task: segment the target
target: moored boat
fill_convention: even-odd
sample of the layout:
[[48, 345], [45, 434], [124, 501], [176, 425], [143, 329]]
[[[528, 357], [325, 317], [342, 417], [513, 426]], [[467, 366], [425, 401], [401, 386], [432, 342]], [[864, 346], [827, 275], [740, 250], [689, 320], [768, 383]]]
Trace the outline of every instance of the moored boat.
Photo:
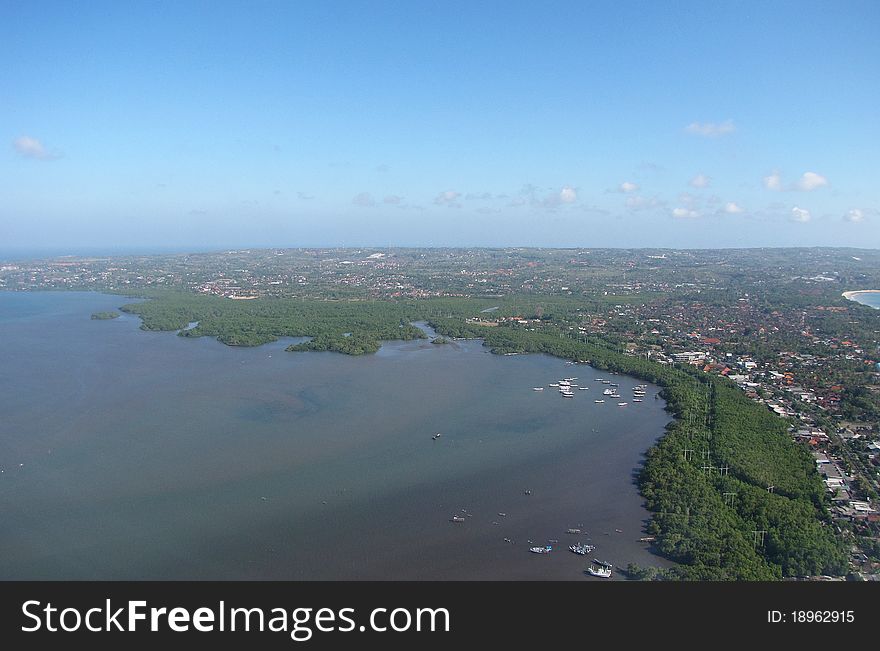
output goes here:
[[535, 546], [529, 549], [530, 552], [538, 554], [549, 554], [552, 550], [552, 546], [548, 545], [544, 547]]
[[585, 555], [589, 553], [595, 549], [594, 545], [590, 545], [585, 543], [577, 543], [569, 546], [569, 550], [574, 553], [580, 555]]
[[612, 575], [612, 566], [610, 563], [599, 561], [595, 559], [587, 569], [586, 572], [593, 576], [601, 578], [610, 578]]

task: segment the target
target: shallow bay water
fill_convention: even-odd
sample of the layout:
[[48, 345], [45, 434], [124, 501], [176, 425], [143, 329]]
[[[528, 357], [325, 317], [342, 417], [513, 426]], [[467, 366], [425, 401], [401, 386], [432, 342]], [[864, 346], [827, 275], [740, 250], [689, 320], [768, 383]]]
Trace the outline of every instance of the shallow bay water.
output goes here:
[[[495, 356], [475, 340], [436, 346], [427, 341], [386, 342], [375, 356], [352, 357], [331, 353], [286, 353], [287, 340], [254, 348], [233, 348], [207, 338], [195, 339], [139, 330], [140, 320], [128, 314], [107, 322], [89, 319], [92, 312], [116, 309], [130, 299], [92, 293], [0, 293], [0, 579], [590, 579], [582, 571], [593, 556], [622, 567], [629, 563], [669, 565], [638, 541], [647, 516], [632, 476], [669, 419], [653, 385], [642, 403], [633, 403], [632, 389], [639, 381], [542, 355]], [[566, 400], [547, 384], [572, 375], [587, 389]], [[604, 396], [597, 376], [619, 383], [624, 408]], [[597, 545], [586, 559], [569, 552], [567, 546], [579, 540]], [[529, 554], [530, 545], [553, 545], [549, 555]], [[568, 528], [583, 529], [583, 535], [566, 534]]]

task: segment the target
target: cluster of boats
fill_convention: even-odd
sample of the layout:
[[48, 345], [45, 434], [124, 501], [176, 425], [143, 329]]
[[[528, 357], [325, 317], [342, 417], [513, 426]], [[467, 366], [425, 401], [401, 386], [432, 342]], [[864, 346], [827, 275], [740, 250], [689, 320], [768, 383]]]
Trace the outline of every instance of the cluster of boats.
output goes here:
[[[578, 379], [577, 377], [562, 378], [556, 382], [548, 384], [551, 388], [557, 388], [560, 394], [565, 398], [574, 398], [574, 389], [586, 390], [589, 387], [579, 387], [574, 381]], [[533, 387], [533, 391], [543, 391], [545, 387]]]
[[[590, 389], [586, 386], [579, 386], [574, 381], [578, 379], [577, 377], [564, 378], [548, 385], [559, 390], [557, 391], [565, 398], [573, 398], [575, 389], [583, 391]], [[629, 403], [621, 400], [622, 397], [619, 392], [619, 384], [602, 378], [596, 378], [596, 381], [609, 386], [603, 390], [603, 395], [616, 400], [619, 407], [626, 407]], [[643, 402], [647, 385], [642, 384], [633, 388], [633, 402]], [[603, 404], [606, 400], [603, 398], [593, 400], [597, 404]], [[533, 391], [540, 392], [544, 391], [544, 387], [533, 387]]]
[[595, 546], [584, 543], [576, 543], [570, 546], [569, 545], [569, 550], [574, 553], [580, 555], [585, 555], [591, 552], [595, 549]]
[[[586, 573], [599, 578], [610, 578], [612, 574], [612, 564], [594, 559], [590, 566], [585, 571]], [[587, 555], [595, 550], [595, 546], [584, 542], [577, 542], [568, 546], [569, 551], [578, 555], [583, 556]], [[548, 544], [543, 546], [539, 545], [529, 547], [529, 552], [542, 555], [549, 555], [554, 550], [552, 544]], [[453, 515], [449, 520], [454, 523], [464, 523], [467, 519], [461, 515]], [[569, 528], [566, 533], [575, 535], [579, 535], [583, 533], [580, 528]], [[513, 540], [509, 538], [503, 538], [506, 543], [513, 543]], [[461, 511], [467, 516], [472, 515], [464, 509]], [[550, 540], [549, 543], [558, 543], [558, 540]], [[507, 513], [499, 513], [498, 516], [505, 516]]]
[[[599, 578], [610, 578], [612, 575], [613, 564], [595, 559], [594, 558], [590, 565], [585, 571], [589, 575]], [[580, 555], [585, 555], [594, 550], [594, 546], [580, 543], [568, 547], [573, 552]], [[530, 552], [538, 554], [547, 555], [552, 552], [552, 546], [549, 545], [545, 546], [534, 546], [529, 549]]]

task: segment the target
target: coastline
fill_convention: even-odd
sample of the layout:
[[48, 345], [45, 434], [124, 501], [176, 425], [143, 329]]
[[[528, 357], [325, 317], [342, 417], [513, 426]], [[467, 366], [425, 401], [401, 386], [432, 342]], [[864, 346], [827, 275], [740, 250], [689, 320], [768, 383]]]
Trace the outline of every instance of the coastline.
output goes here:
[[880, 290], [874, 289], [870, 289], [868, 290], [854, 290], [843, 292], [842, 295], [845, 298], [849, 300], [856, 300], [856, 296], [863, 294], [869, 294], [880, 293]]

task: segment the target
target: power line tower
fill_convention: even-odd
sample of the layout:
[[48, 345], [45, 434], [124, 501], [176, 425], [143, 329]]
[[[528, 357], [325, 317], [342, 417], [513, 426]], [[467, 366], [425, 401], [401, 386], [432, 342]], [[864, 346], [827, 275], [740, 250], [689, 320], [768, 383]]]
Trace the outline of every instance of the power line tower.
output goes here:
[[694, 450], [692, 449], [684, 449], [683, 453], [684, 457], [684, 460], [687, 461], [691, 460]]
[[775, 486], [773, 485], [768, 485], [767, 488], [768, 493], [774, 493], [775, 489]]
[[736, 497], [736, 493], [732, 492], [723, 492], [723, 496], [725, 504], [729, 506], [732, 506], [734, 502]]
[[764, 544], [764, 541], [766, 530], [753, 530], [754, 538], [754, 543], [757, 548], [759, 546], [763, 548]]

